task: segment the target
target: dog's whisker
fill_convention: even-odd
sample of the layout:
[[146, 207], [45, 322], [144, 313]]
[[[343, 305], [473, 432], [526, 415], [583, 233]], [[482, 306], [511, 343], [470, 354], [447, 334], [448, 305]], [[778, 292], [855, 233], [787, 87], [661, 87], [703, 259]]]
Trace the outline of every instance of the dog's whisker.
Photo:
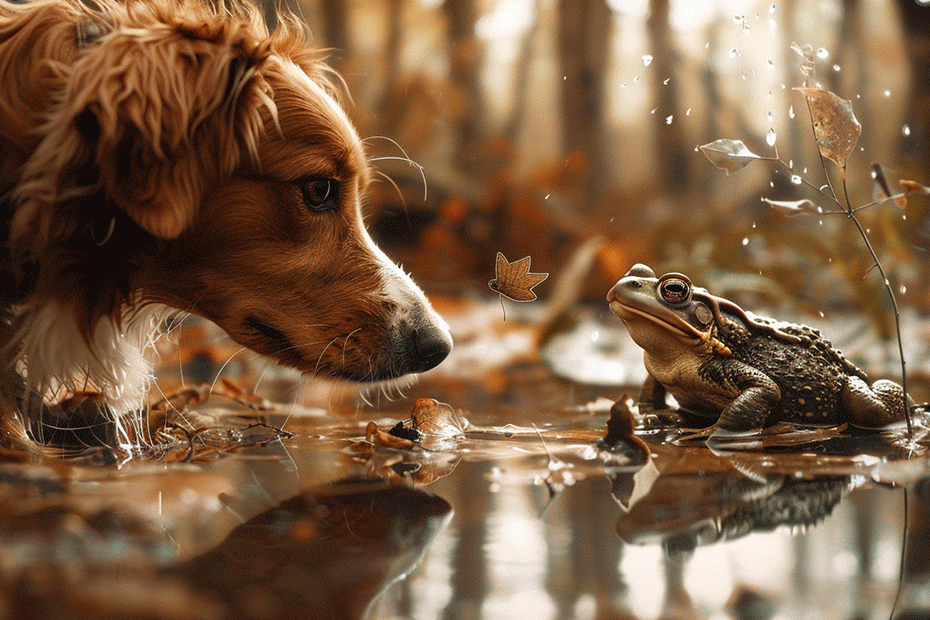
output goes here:
[[[369, 162], [386, 161], [404, 161], [409, 163], [413, 167], [419, 171], [424, 187], [423, 201], [426, 202], [428, 197], [428, 188], [426, 179], [425, 170], [421, 165], [411, 160], [401, 157], [388, 156], [384, 157], [371, 158]], [[378, 175], [389, 181], [395, 188], [400, 193], [399, 187], [397, 185], [388, 175], [378, 170]]]
[[220, 377], [227, 366], [238, 354], [246, 350], [246, 347], [240, 347], [235, 353], [231, 354], [218, 370], [211, 384], [210, 388], [210, 392], [212, 393]]
[[395, 140], [389, 137], [377, 135], [379, 136], [372, 136], [362, 142], [378, 139], [384, 140], [392, 144], [402, 153], [403, 157], [393, 156], [386, 156], [369, 158], [369, 162], [386, 161], [401, 161], [406, 163], [419, 171], [423, 182], [424, 192], [423, 200], [426, 201], [428, 196], [428, 186], [424, 167], [413, 160], [402, 146]]

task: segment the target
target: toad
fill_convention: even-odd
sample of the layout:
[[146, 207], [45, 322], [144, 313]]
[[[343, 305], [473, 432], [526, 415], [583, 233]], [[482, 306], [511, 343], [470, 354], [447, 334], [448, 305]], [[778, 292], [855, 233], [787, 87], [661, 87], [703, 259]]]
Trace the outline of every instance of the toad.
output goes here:
[[682, 409], [703, 419], [709, 427], [702, 434], [717, 438], [758, 434], [764, 426], [782, 422], [810, 426], [836, 426], [847, 422], [857, 427], [878, 428], [903, 420], [905, 413], [901, 386], [889, 380], [879, 380], [870, 385], [866, 374], [846, 359], [817, 329], [757, 316], [692, 284], [687, 276], [673, 272], [657, 278], [651, 268], [637, 263], [607, 294], [610, 309], [623, 321], [634, 341], [644, 349], [644, 360], [648, 375], [639, 397], [640, 412], [667, 409], [666, 393], [672, 394]]

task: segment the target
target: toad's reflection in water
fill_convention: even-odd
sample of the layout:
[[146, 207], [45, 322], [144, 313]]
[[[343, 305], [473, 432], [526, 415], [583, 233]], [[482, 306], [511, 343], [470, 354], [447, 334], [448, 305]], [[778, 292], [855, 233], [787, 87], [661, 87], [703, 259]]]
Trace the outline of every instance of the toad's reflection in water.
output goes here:
[[715, 470], [709, 470], [698, 460], [681, 459], [649, 481], [648, 477], [640, 477], [637, 483], [652, 484], [646, 493], [634, 487], [634, 495], [642, 495], [617, 522], [617, 531], [626, 543], [638, 544], [659, 542], [668, 548], [690, 548], [741, 537], [755, 531], [770, 531], [781, 525], [806, 527], [817, 524], [829, 515], [851, 485], [850, 478], [845, 476], [821, 477], [812, 480], [800, 479], [784, 475], [747, 476], [726, 460], [720, 460]]
[[360, 480], [330, 484], [293, 498], [255, 517], [234, 530], [218, 547], [170, 573], [180, 575], [204, 596], [221, 599], [224, 618], [289, 619], [304, 617], [341, 619], [364, 618], [369, 605], [385, 587], [406, 575], [416, 565], [430, 541], [451, 517], [451, 508], [445, 500], [423, 491]]

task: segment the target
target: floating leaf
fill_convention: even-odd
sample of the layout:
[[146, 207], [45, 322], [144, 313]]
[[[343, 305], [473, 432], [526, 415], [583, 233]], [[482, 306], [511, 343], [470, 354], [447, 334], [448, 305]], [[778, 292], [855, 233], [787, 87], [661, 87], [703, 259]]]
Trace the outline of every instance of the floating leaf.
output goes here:
[[450, 405], [431, 398], [418, 398], [415, 402], [411, 416], [414, 427], [419, 434], [418, 440], [422, 448], [429, 450], [441, 450], [451, 448], [456, 442], [464, 437], [464, 430], [465, 424]]
[[761, 157], [751, 152], [741, 140], [719, 139], [713, 142], [699, 147], [708, 160], [718, 168], [725, 171], [728, 176], [742, 169], [754, 159], [761, 159]]
[[822, 211], [812, 201], [805, 199], [794, 201], [779, 201], [762, 198], [762, 201], [768, 204], [779, 214], [790, 217], [802, 214], [818, 214]]
[[416, 440], [406, 436], [400, 436], [406, 433], [399, 432], [405, 428], [402, 422], [387, 432], [380, 430], [375, 422], [371, 421], [367, 424], [365, 439], [371, 444], [398, 449], [411, 449], [417, 446]]
[[419, 398], [415, 402], [410, 418], [397, 423], [386, 432], [379, 429], [375, 422], [369, 422], [366, 431], [366, 441], [375, 445], [401, 449], [412, 449], [418, 446], [427, 450], [447, 450], [454, 446], [457, 441], [463, 438], [465, 425], [451, 406], [431, 398]]
[[496, 262], [495, 278], [489, 281], [488, 285], [492, 290], [509, 299], [520, 302], [528, 302], [536, 300], [536, 295], [531, 289], [547, 278], [549, 273], [533, 273], [529, 272], [531, 257], [527, 256], [514, 262], [509, 262], [502, 253], [498, 252]]
[[853, 150], [861, 132], [861, 126], [854, 115], [850, 101], [841, 99], [833, 93], [821, 88], [794, 88], [804, 95], [809, 109], [815, 135], [821, 155], [834, 162], [841, 170], [844, 176], [848, 157]]

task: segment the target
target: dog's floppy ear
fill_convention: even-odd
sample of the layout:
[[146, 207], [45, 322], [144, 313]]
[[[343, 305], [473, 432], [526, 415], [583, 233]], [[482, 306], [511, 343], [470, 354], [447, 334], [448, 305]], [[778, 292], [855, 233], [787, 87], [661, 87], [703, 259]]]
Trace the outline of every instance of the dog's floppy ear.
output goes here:
[[28, 165], [35, 188], [37, 177], [45, 177], [45, 188], [54, 187], [51, 204], [103, 190], [107, 197], [148, 233], [165, 240], [177, 237], [191, 224], [204, 192], [211, 184], [229, 175], [244, 155], [253, 154], [263, 127], [261, 106], [273, 111], [273, 103], [258, 68], [268, 53], [256, 38], [244, 33], [245, 24], [209, 24], [202, 21], [191, 25], [158, 23], [146, 28], [115, 28], [86, 50], [75, 63], [60, 110], [45, 127], [47, 133]]

